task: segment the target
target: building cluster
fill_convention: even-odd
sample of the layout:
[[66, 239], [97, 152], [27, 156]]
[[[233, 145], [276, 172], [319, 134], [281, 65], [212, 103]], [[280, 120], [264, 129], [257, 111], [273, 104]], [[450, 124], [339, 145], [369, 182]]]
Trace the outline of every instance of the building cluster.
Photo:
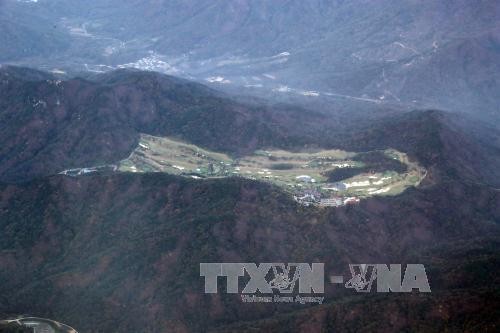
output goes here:
[[322, 207], [337, 207], [347, 205], [355, 204], [359, 203], [360, 199], [354, 196], [350, 197], [335, 196], [325, 197], [318, 191], [314, 189], [307, 189], [297, 193], [293, 196], [296, 201], [304, 206], [308, 206], [312, 205]]

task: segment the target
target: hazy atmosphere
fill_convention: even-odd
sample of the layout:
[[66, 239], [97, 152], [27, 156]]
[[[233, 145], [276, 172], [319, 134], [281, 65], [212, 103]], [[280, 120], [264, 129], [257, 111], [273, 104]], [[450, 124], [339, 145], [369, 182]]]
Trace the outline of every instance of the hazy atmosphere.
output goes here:
[[0, 0], [0, 332], [497, 332], [500, 323], [500, 1], [346, 0]]

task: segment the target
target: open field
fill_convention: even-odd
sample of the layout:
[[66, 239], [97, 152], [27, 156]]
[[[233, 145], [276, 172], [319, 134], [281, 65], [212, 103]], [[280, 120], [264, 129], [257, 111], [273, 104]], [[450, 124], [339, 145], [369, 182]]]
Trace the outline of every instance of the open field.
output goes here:
[[321, 198], [364, 198], [377, 195], [397, 195], [410, 186], [417, 186], [425, 176], [426, 170], [414, 162], [410, 161], [405, 153], [390, 149], [383, 151], [382, 158], [398, 160], [406, 166], [406, 171], [399, 173], [393, 170], [386, 170], [382, 172], [361, 172], [339, 182], [329, 183], [327, 172], [340, 168], [366, 169], [370, 166], [354, 159], [357, 153], [338, 150], [322, 150], [295, 152], [280, 150], [258, 150], [252, 155], [234, 159], [225, 154], [209, 151], [194, 145], [181, 142], [170, 138], [141, 135], [140, 141], [137, 147], [128, 158], [119, 162], [118, 170], [125, 172], [163, 172], [190, 177], [195, 179], [236, 176], [273, 183], [294, 195], [297, 201], [307, 204], [321, 202]]

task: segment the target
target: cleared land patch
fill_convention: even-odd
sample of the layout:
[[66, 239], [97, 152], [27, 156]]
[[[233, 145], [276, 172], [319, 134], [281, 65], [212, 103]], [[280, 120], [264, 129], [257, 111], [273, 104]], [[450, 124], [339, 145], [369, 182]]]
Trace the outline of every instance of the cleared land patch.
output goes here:
[[[357, 153], [338, 150], [322, 150], [293, 152], [282, 150], [257, 150], [254, 154], [240, 158], [232, 158], [226, 154], [210, 151], [191, 144], [178, 141], [170, 138], [141, 135], [138, 146], [127, 159], [120, 161], [117, 167], [120, 172], [164, 172], [198, 179], [235, 176], [270, 182], [290, 192], [297, 201], [305, 205], [336, 206], [359, 202], [360, 199], [377, 195], [397, 195], [409, 187], [418, 185], [425, 176], [426, 170], [417, 163], [409, 160], [406, 154], [393, 149], [364, 153]], [[344, 178], [331, 182], [331, 175], [337, 171], [349, 169]]]

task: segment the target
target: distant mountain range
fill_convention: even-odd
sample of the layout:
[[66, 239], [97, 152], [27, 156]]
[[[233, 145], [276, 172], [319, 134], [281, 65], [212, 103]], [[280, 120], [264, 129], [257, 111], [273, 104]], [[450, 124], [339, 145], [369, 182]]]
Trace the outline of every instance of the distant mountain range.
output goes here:
[[0, 5], [0, 62], [32, 66], [47, 70], [74, 72], [91, 70], [101, 72], [125, 66], [157, 71], [211, 83], [222, 88], [246, 87], [247, 93], [266, 94], [271, 91], [279, 95], [299, 95], [309, 99], [320, 98], [332, 102], [348, 102], [350, 106], [362, 107], [366, 104], [398, 105], [420, 108], [433, 108], [465, 112], [487, 119], [498, 120], [500, 37], [500, 4], [493, 0], [476, 1], [464, 0], [450, 2], [392, 1], [300, 1], [296, 0], [260, 1], [205, 1], [201, 0], [179, 1], [120, 1], [114, 0], [94, 1], [40, 0], [36, 2], [5, 0]]

